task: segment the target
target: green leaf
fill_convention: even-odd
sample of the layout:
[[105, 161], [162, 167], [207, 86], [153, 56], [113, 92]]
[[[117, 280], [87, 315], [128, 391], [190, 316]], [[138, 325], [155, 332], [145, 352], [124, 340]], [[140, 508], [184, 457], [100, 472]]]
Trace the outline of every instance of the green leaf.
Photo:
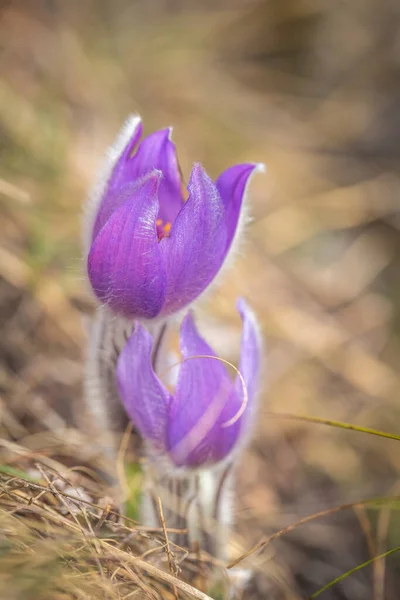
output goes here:
[[285, 418], [295, 420], [302, 421], [335, 427], [359, 432], [395, 440], [400, 442], [400, 435], [373, 429], [343, 422], [322, 418], [309, 416], [281, 413], [268, 413], [270, 417]]
[[27, 480], [33, 482], [38, 480], [21, 470], [15, 468], [8, 465], [0, 465], [0, 473], [8, 474], [9, 475]]
[[377, 560], [384, 558], [399, 551], [400, 551], [400, 545], [394, 548], [374, 557], [350, 570], [336, 578], [317, 591], [309, 597], [309, 600], [313, 600], [325, 591], [330, 588], [337, 583], [343, 580], [347, 577], [354, 573], [371, 564]]
[[140, 465], [136, 463], [128, 463], [125, 467], [126, 478], [129, 490], [129, 496], [125, 506], [125, 513], [127, 517], [134, 520], [138, 520], [140, 511], [141, 497], [142, 471]]

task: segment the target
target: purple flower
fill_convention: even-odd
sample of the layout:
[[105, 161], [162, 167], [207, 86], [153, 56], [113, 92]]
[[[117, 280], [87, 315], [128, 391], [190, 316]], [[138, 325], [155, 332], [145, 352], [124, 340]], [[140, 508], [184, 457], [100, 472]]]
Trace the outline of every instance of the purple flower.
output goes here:
[[133, 332], [119, 358], [117, 368], [117, 377], [120, 396], [127, 413], [145, 439], [149, 441], [156, 450], [167, 453], [176, 466], [197, 467], [221, 461], [244, 441], [251, 426], [254, 402], [259, 380], [261, 357], [261, 341], [255, 317], [242, 298], [237, 304], [243, 323], [239, 368], [242, 378], [238, 376], [232, 381], [224, 364], [215, 357], [215, 353], [198, 333], [191, 315], [187, 314], [182, 323], [180, 337], [182, 358], [175, 391], [171, 394], [154, 372], [151, 361], [152, 347], [152, 337], [143, 326], [137, 323]]
[[182, 183], [175, 147], [170, 138], [170, 129], [156, 131], [139, 142], [142, 130], [140, 118], [134, 117], [129, 120], [109, 158], [107, 171], [95, 190], [87, 215], [86, 234], [88, 276], [96, 296], [113, 311], [127, 317], [149, 319], [174, 313], [194, 301], [209, 285], [221, 269], [236, 236], [243, 213], [243, 200], [249, 177], [259, 167], [254, 164], [237, 165], [224, 171], [214, 183], [198, 163], [192, 169], [187, 192]]

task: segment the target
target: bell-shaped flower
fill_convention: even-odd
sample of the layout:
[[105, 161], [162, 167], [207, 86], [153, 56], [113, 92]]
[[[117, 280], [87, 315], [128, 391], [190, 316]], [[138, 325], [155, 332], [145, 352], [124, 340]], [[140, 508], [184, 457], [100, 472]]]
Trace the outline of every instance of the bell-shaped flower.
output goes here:
[[235, 380], [230, 379], [226, 366], [199, 334], [190, 313], [183, 319], [180, 335], [180, 342], [182, 357], [175, 390], [172, 394], [154, 372], [151, 360], [153, 343], [152, 337], [144, 327], [138, 323], [120, 355], [117, 366], [117, 379], [120, 396], [127, 413], [145, 440], [149, 442], [154, 450], [168, 455], [174, 465], [180, 467], [199, 467], [214, 464], [224, 459], [238, 448], [242, 447], [247, 438], [253, 422], [255, 398], [259, 383], [261, 359], [261, 341], [255, 317], [242, 298], [237, 304], [243, 323], [238, 374]]
[[243, 164], [232, 167], [223, 172], [214, 183], [198, 163], [193, 167], [187, 188], [182, 183], [175, 147], [170, 138], [170, 129], [156, 131], [139, 142], [142, 130], [140, 117], [131, 117], [109, 157], [104, 174], [94, 191], [86, 212], [85, 239], [89, 280], [97, 298], [114, 312], [130, 318], [152, 319], [158, 316], [167, 316], [189, 305], [209, 286], [221, 269], [232, 247], [244, 215], [243, 201], [250, 176], [260, 165]]

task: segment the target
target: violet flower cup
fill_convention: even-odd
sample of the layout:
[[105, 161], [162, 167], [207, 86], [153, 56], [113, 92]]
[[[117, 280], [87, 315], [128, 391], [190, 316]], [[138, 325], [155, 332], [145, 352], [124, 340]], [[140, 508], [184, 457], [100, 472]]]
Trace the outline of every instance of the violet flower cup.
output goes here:
[[221, 462], [242, 446], [248, 436], [254, 412], [254, 403], [260, 375], [261, 351], [260, 335], [254, 315], [242, 298], [237, 304], [243, 323], [239, 369], [242, 377], [238, 376], [234, 381], [229, 377], [225, 364], [218, 360], [214, 352], [199, 334], [190, 313], [184, 319], [181, 327], [180, 340], [182, 357], [175, 392], [171, 393], [156, 375], [151, 364], [152, 337], [142, 325], [138, 323], [120, 355], [117, 366], [117, 379], [121, 399], [128, 414], [145, 440], [149, 442], [156, 453], [168, 456], [174, 466], [191, 468], [206, 467]]
[[98, 183], [87, 208], [85, 235], [88, 277], [96, 297], [113, 312], [132, 319], [150, 319], [168, 316], [188, 306], [209, 286], [219, 272], [232, 248], [244, 216], [243, 202], [250, 175], [261, 166], [247, 163], [234, 166], [223, 172], [214, 183], [199, 164], [194, 165], [186, 191], [182, 183], [175, 147], [170, 138], [170, 128], [151, 133], [140, 142], [142, 127], [140, 117], [132, 117], [127, 123], [110, 155], [104, 174]]

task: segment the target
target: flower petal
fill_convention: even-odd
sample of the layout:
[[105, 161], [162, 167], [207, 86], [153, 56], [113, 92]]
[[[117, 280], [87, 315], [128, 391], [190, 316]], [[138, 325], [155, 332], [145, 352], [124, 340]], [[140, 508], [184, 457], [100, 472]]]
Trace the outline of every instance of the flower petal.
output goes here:
[[183, 320], [181, 331], [181, 350], [184, 361], [181, 365], [175, 394], [170, 409], [167, 439], [168, 450], [172, 459], [177, 465], [196, 466], [217, 462], [225, 457], [236, 443], [240, 426], [238, 422], [230, 427], [222, 428], [222, 424], [233, 417], [240, 408], [241, 402], [234, 390], [233, 385], [223, 364], [216, 358], [202, 358], [202, 356], [215, 356], [214, 352], [198, 333], [190, 313]]
[[[103, 182], [101, 193], [101, 199], [98, 204], [96, 217], [94, 223], [92, 234], [92, 241], [94, 240], [101, 229], [110, 217], [112, 213], [120, 207], [122, 203], [121, 196], [121, 190], [129, 183], [132, 187], [141, 185], [138, 177], [132, 178], [129, 171], [130, 157], [134, 151], [142, 135], [142, 123], [140, 117], [136, 116], [130, 119], [120, 132], [115, 143], [108, 152], [107, 161], [110, 166]], [[141, 177], [153, 169], [149, 168], [146, 172], [141, 173]], [[130, 133], [128, 140], [127, 133]]]
[[194, 300], [211, 282], [219, 270], [223, 262], [227, 240], [224, 210], [223, 204], [215, 185], [200, 165], [196, 164], [193, 168], [188, 188], [190, 193], [189, 198], [183, 206], [172, 226], [170, 236], [161, 239], [160, 246], [167, 274], [167, 283], [166, 300], [163, 310], [163, 314], [169, 314], [184, 307]]
[[[243, 323], [239, 367], [239, 371], [242, 375], [247, 392], [246, 422], [249, 421], [254, 413], [254, 401], [260, 381], [262, 354], [262, 341], [256, 318], [252, 310], [248, 306], [244, 299], [240, 298], [237, 303], [237, 307]], [[237, 376], [235, 383], [236, 392], [242, 403], [245, 398], [242, 380]]]
[[224, 204], [226, 213], [226, 223], [228, 234], [226, 251], [228, 251], [235, 236], [243, 209], [243, 201], [250, 176], [257, 170], [259, 170], [264, 167], [261, 165], [247, 163], [233, 166], [224, 171], [218, 178], [216, 182], [216, 186]]
[[109, 219], [99, 233], [93, 243], [88, 258], [88, 275], [94, 291], [98, 298], [116, 312], [132, 318], [152, 318], [158, 315], [164, 303], [166, 283], [166, 275], [162, 264], [155, 223], [158, 210], [157, 188], [161, 174], [155, 171], [144, 178], [140, 187], [133, 190], [127, 185], [122, 191], [121, 206]]
[[167, 128], [155, 132], [144, 138], [139, 146], [136, 154], [131, 160], [132, 165], [131, 170], [139, 176], [143, 175], [150, 170], [155, 169], [162, 171], [163, 177], [160, 183], [159, 192], [159, 217], [166, 223], [173, 223], [183, 204], [183, 198], [181, 184], [181, 177], [177, 158], [175, 145], [170, 139], [172, 128]]
[[151, 335], [144, 327], [137, 323], [133, 332], [121, 353], [117, 365], [117, 379], [120, 396], [127, 413], [144, 438], [151, 441], [161, 449], [165, 449], [168, 407], [170, 403], [170, 395], [155, 374], [152, 365], [151, 358], [153, 342]]
[[[131, 145], [136, 145], [140, 138], [142, 128], [140, 115], [133, 114], [126, 120], [118, 134], [112, 146], [108, 149], [102, 165], [95, 179], [94, 184], [84, 207], [83, 222], [83, 240], [86, 257], [94, 237], [93, 230], [104, 200], [105, 191], [112, 174], [125, 149]], [[97, 235], [99, 229], [96, 232]]]
[[120, 158], [116, 164], [107, 185], [101, 205], [99, 209], [93, 233], [93, 239], [104, 225], [111, 215], [120, 205], [120, 190], [128, 184], [137, 185], [141, 178], [149, 172], [156, 169], [164, 173], [159, 188], [159, 217], [165, 222], [173, 222], [183, 203], [181, 188], [181, 180], [175, 146], [170, 139], [170, 129], [165, 129], [152, 133], [141, 141], [134, 156], [131, 156], [140, 138], [141, 130], [141, 125], [135, 131], [133, 136], [125, 148]]

